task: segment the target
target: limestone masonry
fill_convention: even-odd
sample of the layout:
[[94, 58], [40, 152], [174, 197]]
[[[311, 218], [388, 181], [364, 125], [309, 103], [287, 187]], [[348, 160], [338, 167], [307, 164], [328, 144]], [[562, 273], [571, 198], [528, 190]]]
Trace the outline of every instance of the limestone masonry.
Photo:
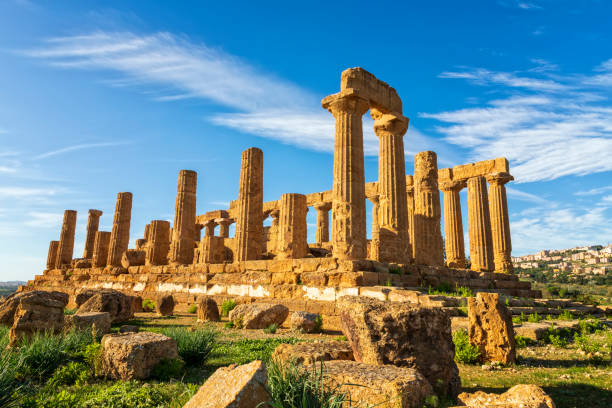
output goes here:
[[[89, 210], [84, 258], [72, 259], [77, 211], [66, 210], [59, 240], [50, 242], [45, 272], [19, 290], [57, 290], [68, 294], [73, 305], [78, 292], [86, 289], [116, 289], [130, 295], [153, 299], [162, 294], [173, 294], [177, 309], [186, 309], [204, 295], [218, 299], [235, 298], [244, 303], [269, 299], [287, 306], [290, 311], [303, 310], [337, 318], [336, 301], [346, 295], [370, 297], [383, 300], [408, 298], [401, 293], [406, 289], [442, 285], [469, 287], [473, 290], [525, 297], [538, 297], [539, 293], [512, 273], [511, 242], [505, 184], [513, 179], [506, 158], [501, 158], [440, 169], [436, 153], [426, 150], [415, 155], [415, 175], [405, 175], [404, 138], [410, 120], [402, 114], [402, 101], [394, 89], [361, 68], [350, 68], [342, 73], [340, 91], [323, 99], [322, 106], [336, 119], [332, 190], [307, 194], [303, 192], [284, 194], [277, 201], [263, 202], [263, 152], [253, 146], [242, 153], [237, 199], [227, 208], [196, 215], [197, 173], [190, 170], [180, 170], [173, 224], [160, 220], [150, 221], [135, 248], [128, 248], [133, 194], [125, 191], [117, 195], [112, 231], [98, 231], [101, 210]], [[362, 115], [369, 111], [374, 121], [374, 130], [379, 140], [379, 182], [365, 183]], [[467, 202], [470, 260], [466, 260], [460, 192], [467, 187]], [[306, 216], [310, 208], [317, 213], [316, 243], [307, 243]], [[373, 203], [372, 238], [366, 237], [366, 199]], [[272, 217], [272, 226], [264, 226], [264, 219]], [[236, 233], [230, 237], [230, 226], [234, 222]], [[443, 212], [440, 200], [440, 191], [443, 195]]]

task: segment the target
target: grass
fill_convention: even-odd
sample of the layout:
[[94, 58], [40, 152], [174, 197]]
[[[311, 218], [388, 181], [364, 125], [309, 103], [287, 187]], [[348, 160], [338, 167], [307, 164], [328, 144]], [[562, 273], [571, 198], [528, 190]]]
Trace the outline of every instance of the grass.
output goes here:
[[144, 312], [151, 312], [155, 311], [156, 306], [154, 301], [150, 299], [144, 299], [142, 303], [142, 308]]
[[428, 288], [428, 295], [439, 295], [453, 297], [473, 297], [474, 295], [471, 289], [467, 287], [457, 286], [454, 291], [449, 283], [442, 283], [434, 288], [430, 286]]
[[468, 335], [467, 330], [461, 329], [463, 330], [457, 330], [453, 335], [453, 340], [455, 347], [455, 361], [468, 364], [474, 364], [480, 361], [481, 356], [478, 347], [471, 344]]
[[195, 314], [197, 311], [197, 305], [194, 304], [190, 306], [188, 310], [188, 313], [193, 314]]
[[278, 324], [274, 323], [273, 323], [264, 329], [265, 334], [266, 333], [271, 334], [277, 333], [276, 332], [278, 328]]
[[199, 366], [204, 363], [214, 348], [217, 335], [216, 330], [207, 328], [190, 331], [181, 327], [169, 327], [163, 329], [162, 333], [167, 336], [172, 338], [177, 341], [178, 351], [179, 355], [188, 366]]
[[216, 344], [207, 362], [210, 366], [224, 366], [232, 364], [241, 365], [256, 360], [262, 360], [265, 362], [269, 362], [274, 349], [279, 345], [284, 343], [295, 344], [301, 341], [295, 338], [268, 338], [255, 340], [245, 339], [229, 342], [222, 342]]
[[221, 307], [222, 316], [228, 316], [230, 311], [234, 309], [237, 305], [236, 301], [232, 299], [228, 299], [224, 301], [223, 300]]

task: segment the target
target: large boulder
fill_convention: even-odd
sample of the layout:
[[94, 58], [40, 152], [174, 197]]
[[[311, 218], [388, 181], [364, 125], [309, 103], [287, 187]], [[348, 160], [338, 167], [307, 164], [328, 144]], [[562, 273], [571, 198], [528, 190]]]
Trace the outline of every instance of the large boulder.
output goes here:
[[157, 316], [172, 316], [174, 311], [175, 303], [172, 295], [168, 294], [157, 295], [155, 302]]
[[216, 302], [213, 298], [205, 296], [198, 299], [197, 308], [197, 322], [215, 321], [219, 321], [220, 319], [218, 306]]
[[79, 313], [66, 317], [66, 327], [82, 330], [91, 330], [98, 338], [110, 332], [111, 326], [111, 318], [109, 312], [82, 312], [84, 313]]
[[13, 324], [10, 330], [9, 336], [11, 345], [15, 344], [21, 339], [25, 337], [31, 337], [35, 332], [58, 333], [62, 331], [64, 327], [64, 309], [68, 301], [68, 296], [60, 292], [51, 293], [42, 291], [41, 293], [30, 293], [32, 296], [24, 296], [20, 297], [13, 319]]
[[373, 366], [368, 364], [345, 360], [343, 361], [329, 361], [324, 364], [324, 381], [325, 385], [349, 396], [351, 401], [359, 402], [360, 406], [374, 406], [384, 408], [420, 408], [425, 398], [433, 393], [432, 387], [424, 376], [417, 369], [389, 365]]
[[219, 368], [202, 386], [198, 391], [182, 408], [252, 408], [256, 407], [270, 399], [269, 395], [266, 389], [267, 379], [267, 374], [265, 366], [263, 362], [257, 360], [244, 365], [238, 366], [233, 365]]
[[322, 321], [320, 314], [311, 313], [303, 311], [297, 311], [292, 313], [290, 319], [290, 325], [292, 329], [296, 330], [300, 330], [306, 333], [312, 333], [320, 330], [322, 328], [320, 326]]
[[132, 266], [140, 266], [145, 265], [146, 251], [142, 250], [133, 249], [129, 249], [122, 254], [121, 265], [126, 269]]
[[475, 408], [491, 408], [495, 407], [508, 408], [555, 408], [554, 402], [539, 386], [531, 384], [520, 384], [511, 388], [503, 394], [495, 394], [478, 391], [474, 393], [461, 393], [458, 397], [458, 402], [463, 406]]
[[309, 365], [319, 361], [344, 360], [354, 360], [352, 348], [348, 342], [335, 341], [329, 342], [302, 342], [294, 345], [290, 344], [280, 344], [275, 350], [272, 356], [273, 360], [281, 363], [292, 362]]
[[174, 359], [178, 358], [177, 344], [175, 340], [162, 334], [149, 332], [141, 332], [137, 333], [109, 334], [101, 339], [102, 351], [102, 361], [101, 368], [103, 374], [111, 378], [124, 380], [143, 379], [149, 377], [154, 367], [165, 359]]
[[338, 304], [342, 329], [352, 347], [356, 361], [377, 365], [391, 365], [414, 368], [421, 372], [436, 389], [438, 393], [456, 395], [460, 389], [460, 382], [457, 365], [454, 360], [454, 344], [452, 340], [450, 319], [448, 313], [439, 308], [431, 308], [417, 307], [397, 302], [385, 302], [367, 297], [346, 296], [339, 299]]
[[79, 307], [77, 313], [94, 312], [109, 312], [112, 323], [123, 322], [132, 319], [134, 316], [132, 305], [133, 301], [131, 296], [128, 296], [118, 291], [112, 290], [102, 290], [95, 293]]
[[237, 327], [248, 329], [264, 329], [273, 324], [277, 324], [279, 327], [285, 321], [289, 313], [289, 309], [283, 305], [278, 304], [256, 303], [250, 304], [242, 304], [235, 307], [229, 314], [229, 320], [233, 322], [236, 328]]
[[64, 304], [64, 308], [67, 304], [69, 299], [68, 295], [62, 292], [54, 291], [29, 291], [25, 292], [20, 292], [14, 293], [7, 297], [0, 305], [0, 324], [7, 326], [12, 326], [14, 322], [14, 317], [20, 302], [23, 299], [34, 297], [45, 299], [52, 299]]
[[468, 300], [468, 330], [470, 342], [479, 348], [483, 361], [492, 361], [499, 362], [503, 364], [511, 364], [515, 362], [516, 356], [516, 346], [511, 313], [499, 300], [499, 294], [495, 293], [487, 293], [479, 292], [476, 297], [470, 297]]

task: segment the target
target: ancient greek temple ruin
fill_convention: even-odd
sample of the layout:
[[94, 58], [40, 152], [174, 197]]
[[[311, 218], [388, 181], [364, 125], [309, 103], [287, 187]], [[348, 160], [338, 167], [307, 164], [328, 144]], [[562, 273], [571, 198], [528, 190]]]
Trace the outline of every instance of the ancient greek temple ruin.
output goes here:
[[[80, 288], [113, 288], [143, 297], [162, 292], [173, 293], [179, 304], [186, 307], [201, 295], [257, 299], [274, 298], [297, 310], [320, 308], [329, 314], [329, 304], [344, 295], [361, 295], [387, 299], [401, 295], [401, 289], [434, 286], [442, 284], [528, 297], [540, 295], [512, 273], [511, 242], [505, 184], [513, 179], [506, 158], [500, 158], [440, 169], [434, 151], [419, 152], [414, 159], [414, 174], [405, 174], [404, 140], [409, 120], [403, 115], [401, 99], [393, 88], [359, 67], [342, 72], [340, 92], [323, 98], [322, 105], [336, 119], [332, 190], [307, 194], [285, 193], [277, 201], [263, 202], [263, 151], [254, 147], [243, 151], [237, 197], [228, 208], [197, 215], [196, 210], [197, 173], [188, 169], [179, 172], [174, 221], [152, 220], [133, 249], [129, 247], [132, 193], [118, 193], [112, 231], [98, 231], [101, 210], [89, 210], [85, 248], [82, 258], [72, 258], [77, 214], [72, 210], [66, 210], [59, 240], [50, 242], [46, 270], [25, 288], [63, 290], [73, 296]], [[365, 183], [362, 116], [370, 112], [379, 141], [378, 182]], [[317, 214], [316, 242], [307, 242], [307, 213], [311, 207]], [[460, 191], [467, 187], [467, 220], [462, 219]], [[466, 221], [469, 239], [469, 263], [465, 256], [464, 227]], [[366, 199], [373, 204], [372, 220], [366, 220]], [[371, 240], [366, 233], [367, 221], [371, 223]], [[235, 223], [235, 235], [230, 237], [230, 226]], [[272, 226], [263, 226], [269, 216]]]

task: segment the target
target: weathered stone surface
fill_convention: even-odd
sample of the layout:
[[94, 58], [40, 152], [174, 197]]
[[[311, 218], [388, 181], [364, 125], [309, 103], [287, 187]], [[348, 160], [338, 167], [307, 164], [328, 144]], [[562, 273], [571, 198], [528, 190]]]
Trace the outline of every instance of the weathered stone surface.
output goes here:
[[138, 333], [139, 331], [139, 326], [133, 325], [122, 325], [119, 330], [120, 333]]
[[172, 233], [172, 240], [170, 246], [169, 262], [176, 264], [192, 264], [194, 255], [194, 246], [196, 211], [196, 202], [197, 172], [190, 170], [181, 170], [179, 173], [175, 211], [175, 215]]
[[153, 220], [148, 226], [148, 240], [146, 250], [145, 265], [165, 265], [168, 261], [168, 255], [170, 247], [170, 222], [163, 220]]
[[397, 366], [417, 368], [439, 392], [456, 395], [460, 388], [458, 369], [454, 360], [454, 345], [452, 341], [450, 317], [442, 309], [417, 307], [395, 302], [383, 302], [372, 298], [349, 296], [344, 296], [337, 302], [343, 331], [351, 344], [356, 361], [377, 365], [393, 364]]
[[263, 249], [263, 152], [257, 148], [249, 148], [242, 153], [240, 180], [238, 199], [238, 216], [236, 222], [235, 245], [236, 245], [234, 261], [244, 261], [260, 259]]
[[63, 265], [64, 267], [70, 264], [73, 254], [75, 233], [77, 216], [77, 212], [73, 210], [65, 210], [63, 223], [57, 252], [57, 256], [55, 264], [55, 268], [60, 269]]
[[129, 249], [123, 253], [121, 260], [121, 265], [126, 269], [132, 266], [140, 266], [145, 264], [146, 252], [143, 250], [136, 250]]
[[174, 311], [175, 304], [173, 296], [169, 294], [162, 294], [157, 297], [155, 302], [156, 308], [156, 314], [159, 316], [171, 316]]
[[467, 181], [468, 193], [468, 223], [471, 269], [475, 271], [494, 271], [489, 204], [485, 178], [481, 176], [471, 178]]
[[487, 175], [487, 180], [489, 183], [489, 204], [493, 250], [493, 261], [496, 272], [507, 273], [512, 272], [513, 268], [511, 257], [511, 250], [512, 250], [507, 202], [506, 189], [505, 184], [514, 179], [509, 173], [495, 173]]
[[183, 408], [254, 408], [264, 403], [270, 399], [269, 395], [266, 389], [267, 379], [267, 374], [265, 366], [263, 362], [257, 360], [244, 365], [238, 366], [233, 365], [219, 368], [202, 386], [198, 391], [187, 403]]
[[466, 186], [466, 182], [448, 182], [440, 185], [440, 190], [444, 192], [444, 215], [445, 237], [446, 263], [448, 267], [464, 268], [466, 264], [465, 254], [464, 237], [460, 199], [460, 191]]
[[92, 264], [90, 259], [78, 258], [71, 260], [70, 268], [75, 269], [84, 269], [91, 268]]
[[210, 297], [202, 297], [198, 299], [197, 310], [197, 322], [215, 321], [219, 321], [220, 319], [218, 306], [214, 299]]
[[78, 330], [88, 329], [96, 333], [96, 336], [101, 336], [110, 332], [111, 326], [111, 318], [109, 312], [85, 312], [83, 313], [79, 313], [66, 317], [66, 326], [70, 328], [80, 329]]
[[555, 403], [539, 386], [531, 384], [520, 384], [511, 388], [503, 394], [495, 394], [478, 391], [474, 393], [461, 393], [458, 397], [458, 401], [464, 406], [475, 408], [555, 408]]
[[276, 247], [277, 255], [277, 259], [283, 259], [304, 258], [308, 252], [306, 215], [308, 210], [306, 204], [306, 196], [301, 194], [282, 194], [280, 202], [280, 215], [278, 233], [278, 239]]
[[499, 302], [499, 294], [495, 293], [487, 293], [479, 292], [476, 297], [472, 297], [468, 298], [468, 314], [469, 324], [468, 329], [470, 342], [479, 347], [483, 361], [495, 361], [505, 364], [511, 364], [515, 362], [516, 354], [516, 347], [511, 313], [508, 310], [505, 305]]
[[108, 312], [110, 315], [113, 323], [126, 321], [132, 319], [134, 315], [132, 307], [132, 298], [120, 292], [113, 290], [101, 290], [92, 295], [83, 303], [80, 306], [77, 313], [94, 312]]
[[141, 379], [147, 378], [155, 366], [164, 359], [173, 359], [178, 358], [177, 344], [175, 340], [159, 333], [141, 332], [137, 333], [108, 334], [101, 339], [102, 351], [102, 373], [109, 377], [122, 380]]
[[329, 241], [329, 212], [331, 209], [331, 202], [319, 202], [314, 205], [314, 207], [317, 212], [317, 222], [316, 243], [321, 244]]
[[43, 332], [58, 333], [63, 329], [64, 323], [64, 308], [68, 301], [67, 296], [62, 296], [55, 292], [48, 294], [48, 292], [43, 292], [32, 295], [20, 296], [13, 318], [13, 324], [10, 330], [9, 336], [11, 345], [15, 344], [21, 339], [25, 337], [29, 337], [36, 332]]
[[318, 361], [345, 360], [354, 360], [353, 353], [351, 346], [348, 342], [340, 341], [334, 341], [324, 342], [318, 341], [316, 342], [306, 342], [298, 343], [293, 345], [289, 344], [280, 344], [274, 351], [272, 358], [280, 362], [288, 362], [293, 361], [297, 364], [304, 364], [309, 365]]
[[31, 298], [37, 298], [46, 299], [42, 302], [47, 301], [56, 301], [62, 304], [62, 313], [64, 308], [68, 303], [69, 299], [68, 295], [62, 292], [54, 291], [30, 291], [26, 292], [20, 292], [14, 293], [7, 297], [0, 304], [0, 325], [13, 326], [15, 314], [21, 300]]
[[94, 209], [90, 209], [88, 213], [88, 221], [87, 225], [85, 246], [83, 254], [83, 259], [90, 259], [93, 257], [95, 238], [96, 233], [98, 230], [99, 224], [99, 220], [103, 212], [99, 210]]
[[106, 266], [108, 259], [108, 251], [110, 243], [111, 232], [105, 231], [97, 231], [95, 235], [93, 255], [92, 256], [92, 267], [102, 267]]
[[320, 314], [311, 313], [304, 311], [296, 311], [291, 314], [290, 323], [290, 328], [297, 330], [301, 330], [307, 333], [311, 333], [316, 331], [321, 328], [317, 326], [317, 319], [321, 319]]
[[258, 303], [254, 303], [250, 304], [242, 304], [235, 307], [229, 314], [229, 319], [238, 327], [249, 329], [264, 329], [274, 323], [280, 326], [285, 321], [288, 316], [289, 310], [286, 306], [278, 304]]
[[49, 245], [48, 254], [46, 265], [46, 269], [49, 270], [55, 268], [55, 264], [57, 257], [57, 253], [59, 245], [59, 241], [50, 241]]
[[119, 192], [117, 197], [112, 230], [108, 250], [108, 256], [106, 264], [112, 266], [120, 266], [123, 253], [128, 250], [132, 203], [132, 193], [128, 192]]
[[338, 391], [348, 393], [350, 400], [366, 406], [372, 406], [388, 408], [405, 407], [420, 408], [425, 398], [433, 393], [432, 387], [427, 380], [417, 369], [387, 365], [373, 366], [368, 364], [345, 360], [343, 361], [329, 361], [324, 364], [325, 384], [333, 389], [338, 387]]

